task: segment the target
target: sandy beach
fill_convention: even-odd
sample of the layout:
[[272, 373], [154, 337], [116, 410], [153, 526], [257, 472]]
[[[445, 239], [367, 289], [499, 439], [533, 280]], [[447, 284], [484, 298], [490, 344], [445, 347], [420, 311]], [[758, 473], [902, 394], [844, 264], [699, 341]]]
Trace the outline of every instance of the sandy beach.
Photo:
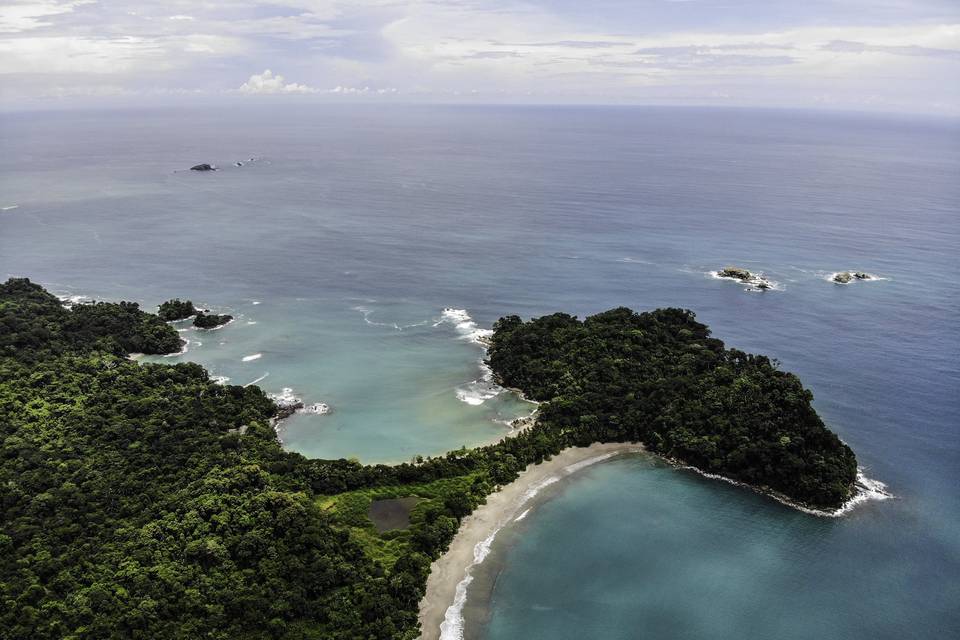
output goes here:
[[515, 481], [488, 497], [486, 502], [465, 519], [446, 553], [432, 564], [425, 595], [420, 604], [419, 617], [422, 629], [421, 640], [449, 640], [462, 637], [462, 618], [460, 612], [468, 591], [472, 568], [485, 558], [493, 538], [500, 529], [522, 514], [529, 500], [542, 488], [589, 465], [623, 453], [644, 451], [642, 445], [633, 443], [599, 443], [586, 447], [571, 448], [540, 464], [528, 466]]

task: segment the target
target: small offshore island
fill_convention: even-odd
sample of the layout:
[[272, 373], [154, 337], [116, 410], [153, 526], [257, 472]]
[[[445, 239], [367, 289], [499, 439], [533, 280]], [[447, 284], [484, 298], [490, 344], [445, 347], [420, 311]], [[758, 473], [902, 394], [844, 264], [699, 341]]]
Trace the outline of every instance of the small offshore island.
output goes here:
[[[199, 364], [140, 364], [126, 359], [129, 353], [163, 354], [180, 351], [182, 339], [168, 322], [200, 315], [190, 302], [170, 301], [155, 316], [128, 302], [64, 305], [41, 287], [21, 277], [0, 285], [0, 427], [4, 443], [0, 482], [5, 513], [0, 542], [0, 580], [4, 606], [0, 621], [11, 637], [49, 638], [192, 637], [255, 639], [415, 639], [422, 623], [432, 627], [451, 601], [427, 601], [450, 590], [428, 590], [426, 581], [464, 522], [482, 503], [504, 501], [551, 458], [567, 464], [642, 448], [678, 463], [746, 484], [788, 503], [821, 512], [833, 512], [853, 497], [857, 470], [855, 454], [820, 420], [801, 381], [768, 358], [726, 348], [689, 310], [663, 309], [639, 314], [621, 307], [582, 320], [560, 313], [526, 321], [511, 315], [495, 323], [487, 360], [498, 381], [541, 403], [535, 422], [497, 443], [397, 465], [363, 465], [356, 461], [310, 459], [282, 449], [272, 425], [282, 409], [257, 386], [220, 385]], [[454, 585], [463, 575], [448, 571]]]
[[234, 319], [231, 315], [224, 314], [220, 315], [209, 313], [204, 310], [197, 309], [190, 300], [184, 301], [177, 299], [171, 299], [159, 305], [158, 315], [163, 321], [174, 322], [185, 320], [194, 317], [192, 325], [200, 329], [212, 329], [225, 325]]

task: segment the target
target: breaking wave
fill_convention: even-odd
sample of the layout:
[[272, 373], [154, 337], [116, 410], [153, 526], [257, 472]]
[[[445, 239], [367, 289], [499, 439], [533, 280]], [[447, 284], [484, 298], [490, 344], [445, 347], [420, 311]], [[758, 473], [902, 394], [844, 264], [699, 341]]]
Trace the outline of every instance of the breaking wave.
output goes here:
[[453, 324], [456, 330], [462, 338], [483, 346], [486, 346], [488, 339], [494, 332], [490, 329], [481, 329], [465, 309], [445, 308], [440, 317], [432, 326], [436, 327], [444, 323]]
[[854, 487], [854, 495], [850, 498], [839, 508], [832, 510], [816, 509], [799, 504], [791, 500], [781, 493], [756, 487], [756, 486], [721, 475], [703, 471], [693, 466], [687, 465], [668, 458], [662, 458], [678, 468], [692, 471], [706, 478], [723, 481], [736, 486], [746, 488], [768, 496], [785, 505], [811, 515], [826, 517], [840, 517], [849, 513], [857, 506], [869, 501], [883, 501], [897, 497], [888, 491], [886, 484], [878, 480], [867, 478], [862, 468], [858, 467]]
[[493, 373], [489, 366], [481, 360], [480, 365], [482, 373], [481, 377], [456, 389], [456, 396], [458, 400], [472, 406], [478, 406], [502, 393], [505, 389], [493, 381]]
[[261, 376], [250, 382], [242, 386], [246, 387], [251, 386], [260, 382], [269, 376], [270, 374], [268, 371]]
[[[457, 388], [455, 393], [458, 400], [472, 406], [478, 406], [488, 400], [501, 394], [505, 389], [494, 382], [493, 372], [487, 364], [481, 358], [479, 365], [481, 372], [480, 377]], [[452, 324], [462, 340], [467, 340], [486, 349], [492, 330], [480, 328], [465, 309], [448, 308], [444, 309], [439, 318], [433, 324], [434, 328], [444, 324]]]
[[393, 322], [381, 322], [373, 320], [370, 317], [376, 310], [361, 305], [352, 307], [352, 309], [362, 314], [364, 322], [369, 325], [374, 326], [390, 328], [397, 331], [425, 325], [429, 322], [426, 320], [414, 323], [403, 325]]
[[327, 403], [320, 402], [305, 404], [302, 398], [296, 394], [292, 388], [288, 387], [283, 387], [280, 393], [272, 393], [267, 395], [280, 407], [292, 408], [295, 413], [301, 414], [324, 415], [330, 413], [331, 409]]

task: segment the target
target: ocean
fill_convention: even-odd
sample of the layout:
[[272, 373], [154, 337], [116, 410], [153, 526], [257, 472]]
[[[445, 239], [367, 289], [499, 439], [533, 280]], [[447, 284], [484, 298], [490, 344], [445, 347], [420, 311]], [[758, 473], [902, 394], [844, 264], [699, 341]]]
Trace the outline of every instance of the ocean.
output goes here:
[[[63, 296], [139, 300], [146, 308], [176, 296], [237, 317], [218, 331], [185, 330], [187, 353], [157, 361], [194, 360], [233, 384], [259, 383], [266, 391], [328, 405], [329, 413], [297, 413], [279, 432], [286, 447], [312, 457], [355, 457], [364, 462], [396, 462], [496, 440], [532, 406], [489, 382], [478, 337], [503, 315], [535, 316], [560, 310], [583, 316], [617, 306], [691, 308], [727, 345], [775, 357], [811, 389], [823, 420], [853, 448], [867, 476], [884, 484], [892, 499], [865, 502], [838, 519], [808, 515], [741, 488], [669, 467], [642, 454], [596, 464], [540, 492], [525, 519], [501, 529], [467, 596], [465, 637], [492, 640], [520, 638], [890, 638], [960, 636], [960, 331], [956, 320], [960, 297], [960, 121], [941, 119], [793, 111], [606, 107], [300, 106], [262, 105], [225, 108], [14, 113], [0, 115], [0, 277], [27, 276]], [[765, 274], [775, 288], [761, 293], [710, 274], [731, 263]], [[832, 272], [863, 270], [878, 278], [842, 286], [828, 282]], [[201, 161], [220, 166], [215, 173], [186, 170]]]

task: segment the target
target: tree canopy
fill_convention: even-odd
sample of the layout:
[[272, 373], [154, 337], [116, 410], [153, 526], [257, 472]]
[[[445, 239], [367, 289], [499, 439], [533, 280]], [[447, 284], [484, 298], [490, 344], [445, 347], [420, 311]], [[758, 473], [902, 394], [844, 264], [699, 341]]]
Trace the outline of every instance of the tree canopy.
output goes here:
[[526, 322], [515, 316], [503, 318], [495, 325], [488, 362], [505, 385], [518, 388], [533, 399], [547, 401], [539, 421], [560, 431], [576, 432], [579, 439], [641, 441], [655, 452], [706, 471], [779, 492], [794, 501], [820, 508], [836, 508], [849, 498], [856, 475], [856, 459], [851, 449], [826, 427], [811, 405], [813, 396], [795, 375], [781, 371], [769, 358], [725, 348], [690, 311], [668, 308], [640, 314], [621, 307], [581, 320], [558, 313]]

